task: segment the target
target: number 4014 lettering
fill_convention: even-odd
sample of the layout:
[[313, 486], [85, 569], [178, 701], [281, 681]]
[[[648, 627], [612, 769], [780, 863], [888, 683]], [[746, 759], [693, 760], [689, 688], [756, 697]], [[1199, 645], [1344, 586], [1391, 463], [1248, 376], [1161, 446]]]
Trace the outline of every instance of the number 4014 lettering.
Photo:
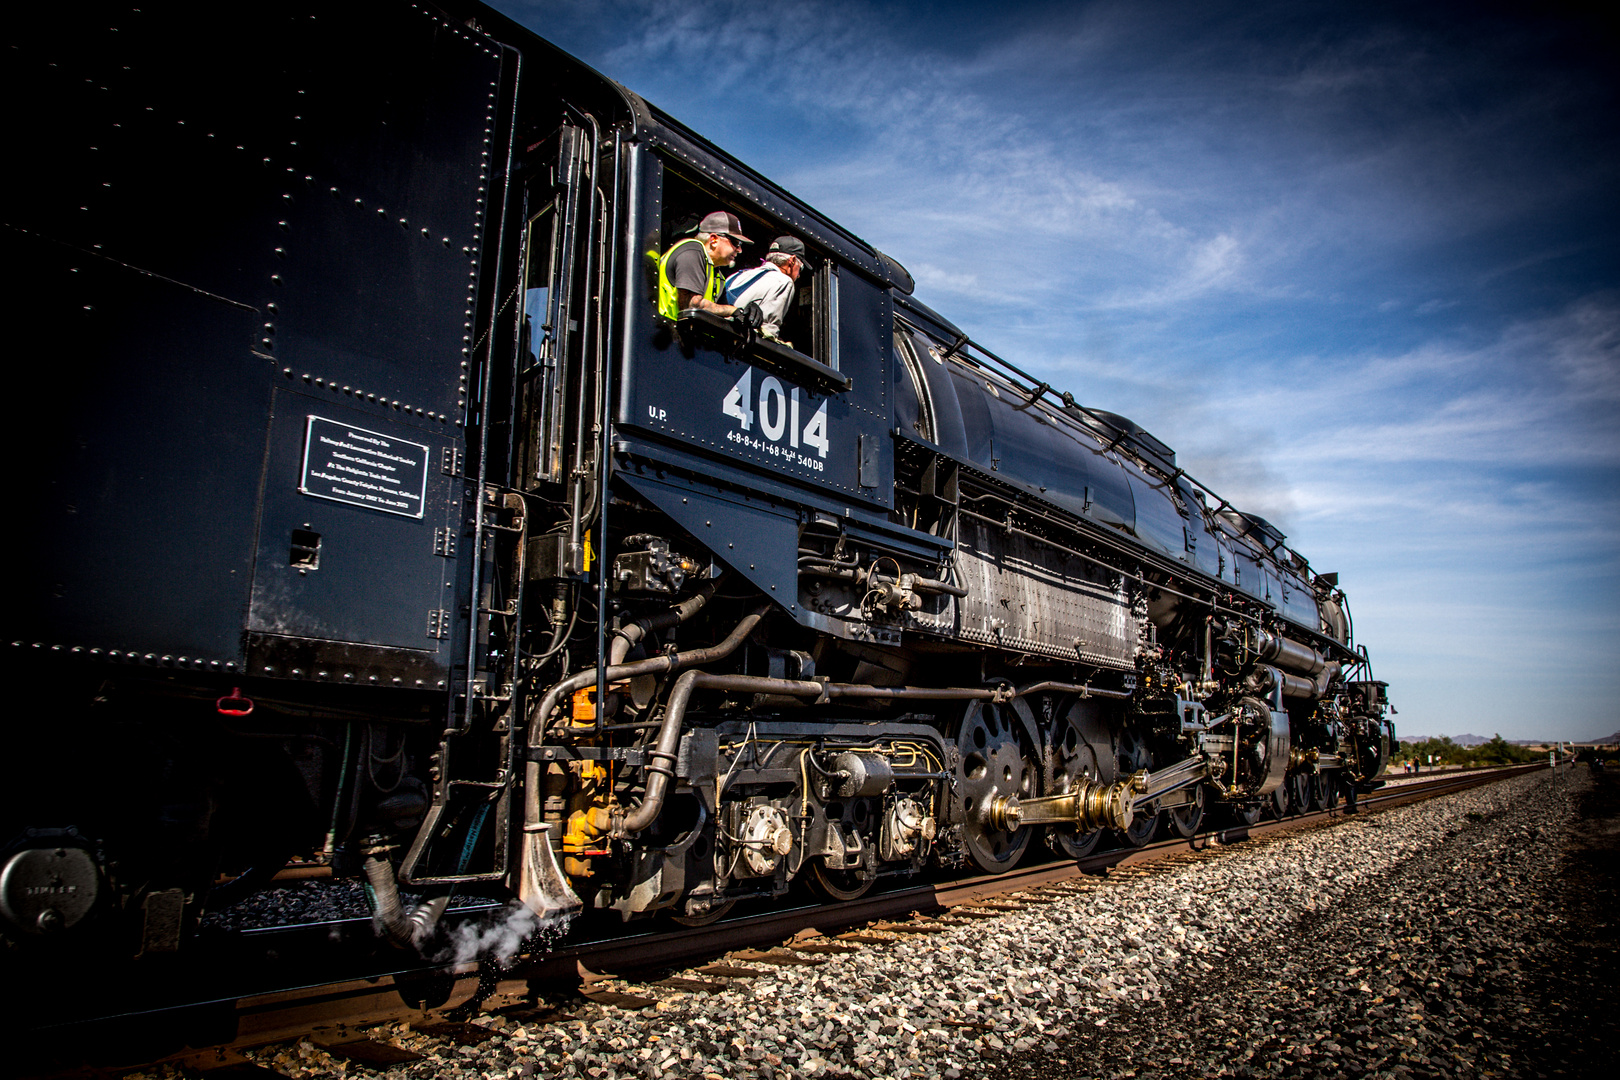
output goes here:
[[753, 369], [748, 367], [723, 400], [723, 415], [736, 419], [742, 431], [751, 431], [757, 419], [760, 433], [771, 442], [781, 442], [785, 436], [791, 448], [807, 447], [815, 450], [819, 458], [826, 458], [829, 446], [827, 431], [827, 402], [824, 398], [801, 430], [801, 393], [798, 387], [785, 387], [775, 376], [765, 375], [760, 379], [757, 400], [753, 392]]

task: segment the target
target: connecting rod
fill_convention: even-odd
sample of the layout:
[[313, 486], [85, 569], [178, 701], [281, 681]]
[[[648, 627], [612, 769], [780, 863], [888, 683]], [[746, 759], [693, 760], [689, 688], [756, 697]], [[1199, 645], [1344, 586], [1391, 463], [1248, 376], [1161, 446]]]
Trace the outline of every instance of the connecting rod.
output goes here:
[[991, 803], [988, 812], [992, 826], [1009, 831], [1027, 825], [1043, 824], [1072, 825], [1079, 831], [1087, 832], [1104, 827], [1124, 831], [1132, 825], [1137, 809], [1165, 795], [1202, 782], [1211, 776], [1209, 763], [1202, 756], [1194, 756], [1154, 773], [1139, 771], [1122, 780], [1106, 783], [1081, 777], [1070, 791], [1060, 794], [1021, 800], [1016, 797], [1000, 796]]

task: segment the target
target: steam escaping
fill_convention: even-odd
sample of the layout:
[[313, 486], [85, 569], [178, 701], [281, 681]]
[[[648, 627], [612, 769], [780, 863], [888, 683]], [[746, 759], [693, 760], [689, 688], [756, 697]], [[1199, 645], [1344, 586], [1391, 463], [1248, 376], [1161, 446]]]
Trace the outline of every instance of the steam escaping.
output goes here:
[[501, 910], [492, 909], [451, 929], [445, 946], [434, 958], [435, 962], [459, 964], [476, 961], [478, 965], [478, 983], [473, 995], [449, 1014], [454, 1018], [468, 1019], [496, 991], [499, 981], [523, 951], [532, 955], [554, 948], [567, 933], [573, 914], [570, 910], [539, 916], [522, 901], [513, 899]]
[[490, 961], [504, 969], [521, 952], [547, 951], [564, 937], [572, 920], [572, 912], [559, 912], [542, 918], [520, 901], [514, 900], [501, 909], [492, 909], [478, 917], [462, 922], [450, 929], [445, 947], [434, 956], [435, 961], [443, 963], [464, 963], [476, 961]]

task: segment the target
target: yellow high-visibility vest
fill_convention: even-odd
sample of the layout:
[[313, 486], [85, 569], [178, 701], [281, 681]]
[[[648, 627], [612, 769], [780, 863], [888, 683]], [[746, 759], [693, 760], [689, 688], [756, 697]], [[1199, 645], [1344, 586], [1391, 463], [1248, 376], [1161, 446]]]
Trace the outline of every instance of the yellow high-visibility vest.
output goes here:
[[[668, 265], [673, 255], [683, 244], [703, 245], [696, 237], [690, 237], [673, 244], [659, 261], [658, 306], [660, 314], [672, 320], [677, 319], [680, 312], [678, 291], [669, 278]], [[705, 251], [704, 255], [708, 276], [703, 298], [711, 302], [716, 301], [721, 292], [723, 280], [718, 268], [709, 260]]]

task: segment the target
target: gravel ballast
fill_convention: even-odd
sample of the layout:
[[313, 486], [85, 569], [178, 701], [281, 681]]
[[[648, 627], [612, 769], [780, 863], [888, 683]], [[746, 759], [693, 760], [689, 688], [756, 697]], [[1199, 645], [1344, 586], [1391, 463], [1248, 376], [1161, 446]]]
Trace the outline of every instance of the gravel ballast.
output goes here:
[[[990, 1076], [1526, 1076], [1589, 1075], [1617, 1034], [1613, 931], [1620, 784], [1569, 771], [1539, 772], [1431, 801], [1125, 871], [1041, 893], [1055, 901], [985, 919], [944, 920], [942, 933], [910, 936], [731, 982], [716, 994], [627, 985], [616, 987], [660, 1000], [638, 1013], [572, 1000], [554, 1002], [577, 1020], [523, 1025], [505, 1017], [480, 1016], [491, 1037], [467, 1047], [396, 1025], [369, 1034], [429, 1056], [385, 1071], [389, 1077], [695, 1077]], [[290, 1076], [352, 1076], [364, 1071], [306, 1043], [260, 1050], [258, 1061]]]

